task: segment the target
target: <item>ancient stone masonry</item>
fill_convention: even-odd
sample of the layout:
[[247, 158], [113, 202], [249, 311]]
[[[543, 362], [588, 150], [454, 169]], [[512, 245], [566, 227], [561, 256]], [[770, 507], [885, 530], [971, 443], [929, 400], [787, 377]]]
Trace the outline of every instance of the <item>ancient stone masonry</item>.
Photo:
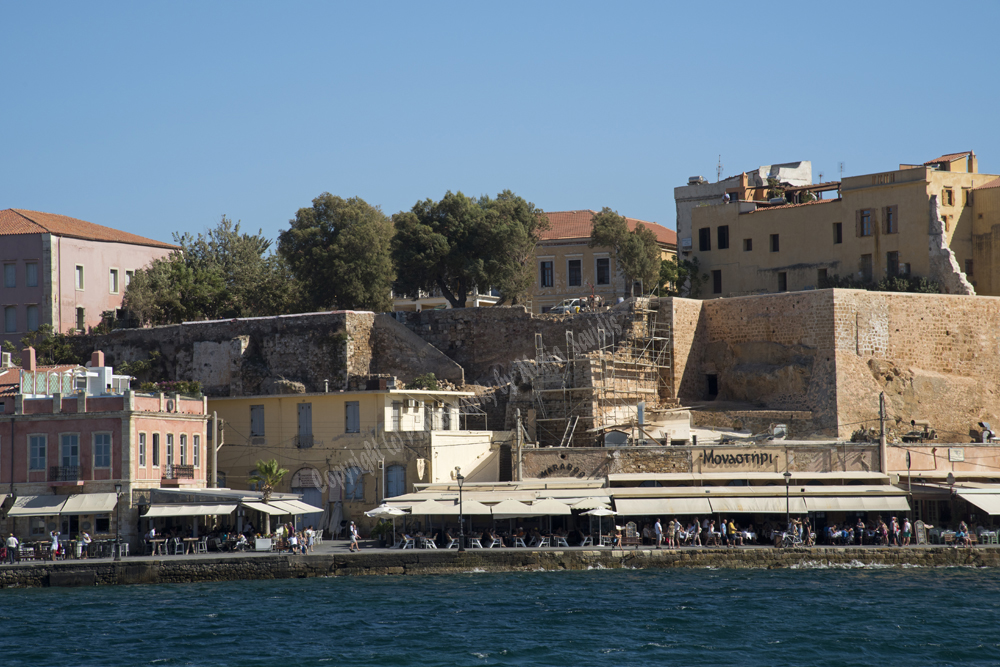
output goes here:
[[976, 291], [960, 268], [954, 253], [948, 243], [941, 217], [938, 195], [931, 195], [929, 202], [929, 269], [930, 277], [939, 282], [945, 294], [974, 295]]

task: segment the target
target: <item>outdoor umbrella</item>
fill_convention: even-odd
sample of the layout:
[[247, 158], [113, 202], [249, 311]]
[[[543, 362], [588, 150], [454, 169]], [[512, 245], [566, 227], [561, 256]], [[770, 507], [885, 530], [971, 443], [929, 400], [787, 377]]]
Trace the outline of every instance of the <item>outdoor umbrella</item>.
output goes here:
[[[602, 517], [609, 516], [613, 516], [618, 513], [614, 511], [606, 508], [600, 508], [592, 510], [583, 513], [583, 514], [593, 516]], [[602, 527], [599, 521], [599, 545], [602, 539]]]
[[605, 509], [609, 508], [609, 503], [608, 498], [592, 497], [588, 497], [574, 503], [570, 507], [575, 510], [582, 510]]
[[550, 516], [550, 525], [549, 530], [552, 531], [552, 516], [556, 515], [561, 516], [570, 515], [572, 512], [570, 508], [566, 503], [550, 498], [538, 499], [533, 502], [531, 508], [540, 514]]
[[378, 517], [378, 518], [391, 517], [393, 525], [393, 536], [395, 536], [395, 517], [405, 515], [405, 511], [399, 508], [383, 504], [376, 508], [365, 512], [365, 515], [373, 518]]

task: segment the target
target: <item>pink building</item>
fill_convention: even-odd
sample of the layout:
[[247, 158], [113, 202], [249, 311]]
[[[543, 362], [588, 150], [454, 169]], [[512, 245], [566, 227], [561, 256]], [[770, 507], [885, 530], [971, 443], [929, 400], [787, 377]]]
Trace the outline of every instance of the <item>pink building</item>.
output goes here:
[[57, 333], [85, 329], [100, 323], [102, 312], [120, 308], [125, 289], [136, 270], [144, 267], [155, 259], [168, 256], [176, 246], [65, 216], [17, 209], [0, 210], [0, 310], [3, 316], [0, 322], [0, 341], [7, 340], [17, 344], [26, 333], [37, 329], [40, 324], [51, 324]]
[[50, 531], [57, 528], [67, 537], [85, 530], [97, 538], [115, 535], [116, 484], [122, 484], [120, 505], [122, 541], [134, 541], [138, 532], [138, 512], [132, 500], [134, 491], [153, 489], [204, 489], [209, 464], [205, 399], [159, 394], [138, 394], [129, 389], [129, 377], [117, 375], [104, 364], [103, 353], [95, 352], [88, 366], [37, 367], [33, 348], [23, 350], [22, 367], [0, 367], [0, 513], [2, 530], [14, 533], [23, 540], [44, 540]]

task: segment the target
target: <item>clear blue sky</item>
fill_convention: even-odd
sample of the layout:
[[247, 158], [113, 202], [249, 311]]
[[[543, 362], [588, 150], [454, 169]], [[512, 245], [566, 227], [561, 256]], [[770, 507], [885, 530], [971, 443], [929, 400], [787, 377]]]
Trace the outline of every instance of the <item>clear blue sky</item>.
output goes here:
[[167, 241], [174, 231], [204, 232], [224, 214], [274, 238], [296, 211], [325, 190], [344, 197], [359, 196], [390, 214], [455, 189], [474, 196], [511, 189], [546, 210], [611, 207], [626, 215], [675, 226], [672, 188], [699, 174], [713, 180], [719, 154], [728, 176], [767, 163], [809, 159], [828, 181], [843, 160], [846, 175], [892, 169], [900, 162], [921, 162], [949, 152], [974, 149], [984, 172], [1000, 173], [999, 92], [995, 79], [1000, 3], [645, 3], [201, 2], [181, 3], [5, 2], [0, 7], [4, 54], [0, 60], [4, 94], [0, 114], [0, 206], [60, 213]]

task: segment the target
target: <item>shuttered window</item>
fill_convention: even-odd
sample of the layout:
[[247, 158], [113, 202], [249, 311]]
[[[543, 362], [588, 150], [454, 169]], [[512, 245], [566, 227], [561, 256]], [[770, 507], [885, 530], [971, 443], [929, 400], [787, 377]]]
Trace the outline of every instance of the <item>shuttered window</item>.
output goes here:
[[345, 424], [346, 422], [345, 432], [350, 433], [360, 433], [360, 416], [359, 401], [349, 401], [345, 403]]
[[265, 414], [263, 405], [250, 405], [250, 420], [251, 418], [250, 433], [251, 437], [265, 437]]

